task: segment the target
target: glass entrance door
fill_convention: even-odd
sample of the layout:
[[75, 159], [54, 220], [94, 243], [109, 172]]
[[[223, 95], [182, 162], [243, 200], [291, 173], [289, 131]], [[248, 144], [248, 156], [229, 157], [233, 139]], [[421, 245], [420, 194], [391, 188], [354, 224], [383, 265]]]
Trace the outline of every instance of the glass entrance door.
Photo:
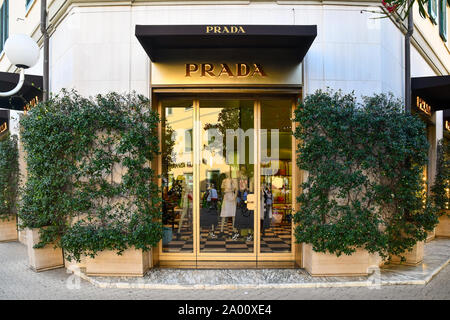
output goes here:
[[199, 107], [200, 151], [199, 176], [200, 253], [226, 253], [230, 254], [243, 253], [247, 254], [255, 252], [254, 244], [255, 214], [256, 209], [254, 176], [255, 170], [255, 102], [251, 100], [199, 100]]
[[160, 260], [181, 261], [281, 261], [294, 260], [292, 218], [294, 177], [292, 173], [292, 152], [294, 144], [292, 136], [292, 116], [293, 100], [289, 99], [199, 99], [164, 99], [159, 102], [159, 109], [162, 117], [161, 128], [161, 150], [160, 165], [164, 235], [159, 252]]

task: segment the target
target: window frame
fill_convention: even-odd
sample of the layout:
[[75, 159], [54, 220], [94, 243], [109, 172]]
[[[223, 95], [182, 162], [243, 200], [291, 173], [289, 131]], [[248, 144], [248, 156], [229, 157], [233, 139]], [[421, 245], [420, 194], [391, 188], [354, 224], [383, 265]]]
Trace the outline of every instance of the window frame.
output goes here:
[[439, 0], [439, 34], [441, 38], [444, 42], [447, 42], [447, 22], [447, 0]]
[[[184, 136], [184, 144], [185, 142], [184, 151], [186, 153], [188, 153], [193, 151], [193, 128], [189, 129], [185, 129]], [[189, 135], [189, 138], [186, 136]]]
[[428, 14], [433, 24], [437, 24], [438, 14], [438, 8], [439, 6], [438, 1], [440, 2], [441, 0], [429, 0], [428, 3]]
[[5, 0], [0, 8], [0, 53], [2, 53], [4, 49], [4, 45], [9, 36], [9, 0]]
[[35, 1], [36, 0], [25, 0], [25, 7], [27, 11], [32, 5]]

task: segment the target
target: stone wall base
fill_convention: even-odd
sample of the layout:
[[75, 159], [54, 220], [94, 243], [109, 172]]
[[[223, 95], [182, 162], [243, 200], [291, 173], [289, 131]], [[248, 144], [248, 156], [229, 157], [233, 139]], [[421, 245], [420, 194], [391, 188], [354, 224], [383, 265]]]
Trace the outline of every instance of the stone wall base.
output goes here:
[[8, 219], [10, 220], [0, 220], [0, 242], [14, 241], [18, 241], [18, 236], [16, 218], [17, 217], [13, 216]]
[[87, 257], [85, 261], [86, 274], [92, 276], [133, 276], [142, 277], [152, 266], [152, 255], [151, 251], [145, 252], [131, 248], [124, 251], [121, 255], [117, 255], [117, 253], [112, 251], [104, 251], [99, 253], [95, 258]]
[[38, 249], [32, 248], [40, 241], [39, 236], [39, 229], [26, 229], [26, 235], [28, 254], [29, 262], [30, 266], [34, 271], [39, 272], [59, 268], [64, 267], [63, 253], [61, 248], [54, 248], [54, 244], [49, 244], [42, 248]]

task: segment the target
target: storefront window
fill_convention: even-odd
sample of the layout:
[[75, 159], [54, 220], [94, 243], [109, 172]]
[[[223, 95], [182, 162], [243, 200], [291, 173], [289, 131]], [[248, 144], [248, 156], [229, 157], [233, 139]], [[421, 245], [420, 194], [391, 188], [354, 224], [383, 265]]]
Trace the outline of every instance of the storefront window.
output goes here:
[[[193, 164], [192, 141], [193, 117], [192, 101], [174, 100], [162, 101], [162, 106], [164, 118], [162, 120], [162, 196], [163, 200], [162, 207], [162, 218], [164, 227], [163, 244], [163, 252], [193, 252]], [[191, 108], [187, 112], [186, 108]]]
[[261, 253], [291, 252], [292, 226], [292, 122], [291, 118], [292, 106], [292, 100], [261, 100], [261, 147], [260, 151], [261, 167], [261, 174], [260, 178], [261, 184], [260, 218], [261, 222], [260, 245]]
[[[203, 259], [208, 259], [218, 254], [223, 258], [227, 255], [251, 258], [260, 254], [288, 254], [292, 252], [293, 181], [292, 176], [292, 99], [273, 100], [237, 99], [204, 99], [196, 100], [162, 100], [163, 127], [162, 154], [163, 222], [164, 226], [163, 253], [189, 253], [200, 254]], [[258, 168], [260, 177], [254, 176]]]
[[201, 135], [200, 182], [200, 252], [249, 253], [254, 252], [254, 210], [248, 203], [254, 192], [254, 100], [200, 100], [200, 129]]

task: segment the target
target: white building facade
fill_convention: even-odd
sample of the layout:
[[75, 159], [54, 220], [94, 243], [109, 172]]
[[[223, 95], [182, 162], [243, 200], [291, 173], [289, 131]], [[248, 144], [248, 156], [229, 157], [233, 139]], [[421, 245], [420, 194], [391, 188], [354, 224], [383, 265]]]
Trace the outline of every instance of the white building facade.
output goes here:
[[[74, 89], [87, 96], [114, 91], [123, 93], [133, 91], [155, 99], [155, 71], [158, 67], [150, 58], [135, 34], [137, 25], [149, 25], [170, 26], [176, 25], [223, 26], [281, 25], [286, 26], [316, 26], [317, 33], [303, 60], [297, 68], [295, 87], [300, 98], [321, 89], [341, 90], [346, 93], [354, 92], [358, 97], [372, 95], [376, 93], [392, 93], [403, 101], [405, 92], [405, 68], [404, 23], [387, 16], [380, 1], [303, 1], [299, 0], [269, 1], [236, 0], [218, 1], [122, 1], [53, 0], [48, 2], [48, 19], [50, 38], [50, 92], [55, 95], [63, 89]], [[448, 28], [443, 19], [433, 22], [432, 15], [422, 18], [414, 6], [414, 31], [411, 43], [411, 76], [418, 77], [450, 75], [450, 45], [443, 30]], [[0, 6], [9, 2], [8, 34], [25, 33], [31, 36], [42, 46], [42, 36], [39, 29], [40, 1], [2, 0]], [[433, 180], [436, 142], [443, 137], [443, 111], [437, 111], [429, 118], [430, 124], [429, 139], [432, 146], [430, 150], [429, 181]], [[202, 240], [198, 229], [191, 239], [193, 250], [186, 244], [185, 260], [199, 256], [206, 261], [210, 256], [202, 253]], [[286, 252], [276, 251], [273, 257], [287, 261], [296, 260], [298, 249], [294, 243]], [[2, 52], [0, 56], [0, 71], [17, 72]], [[163, 243], [159, 253], [169, 261], [174, 260], [170, 246], [166, 250]], [[42, 75], [42, 51], [41, 60], [35, 67], [27, 70], [27, 74]], [[172, 108], [182, 105], [155, 105], [161, 113], [172, 114]], [[197, 174], [194, 167], [191, 173], [184, 171], [185, 178], [191, 174], [208, 177], [221, 168]], [[446, 18], [450, 12], [447, 1], [433, 0], [446, 8], [441, 14]], [[271, 63], [286, 59], [281, 53], [274, 53]], [[261, 241], [250, 254], [263, 253]], [[201, 117], [201, 98], [193, 101]], [[232, 63], [239, 63], [239, 53], [233, 53]], [[289, 182], [289, 187], [293, 193], [293, 187], [301, 178]], [[222, 87], [212, 79], [209, 88]], [[263, 102], [256, 102], [255, 109], [262, 110]], [[171, 231], [169, 244], [175, 236], [176, 228]], [[194, 193], [198, 195], [205, 191], [199, 186]], [[284, 179], [290, 176], [286, 168]], [[232, 259], [240, 259], [239, 252]], [[252, 59], [251, 51], [245, 58]], [[295, 206], [292, 195], [289, 201]], [[181, 68], [190, 61], [183, 61]], [[185, 111], [189, 111], [189, 105], [185, 105]], [[194, 127], [187, 130], [201, 130]], [[255, 178], [259, 184], [262, 178]]]

